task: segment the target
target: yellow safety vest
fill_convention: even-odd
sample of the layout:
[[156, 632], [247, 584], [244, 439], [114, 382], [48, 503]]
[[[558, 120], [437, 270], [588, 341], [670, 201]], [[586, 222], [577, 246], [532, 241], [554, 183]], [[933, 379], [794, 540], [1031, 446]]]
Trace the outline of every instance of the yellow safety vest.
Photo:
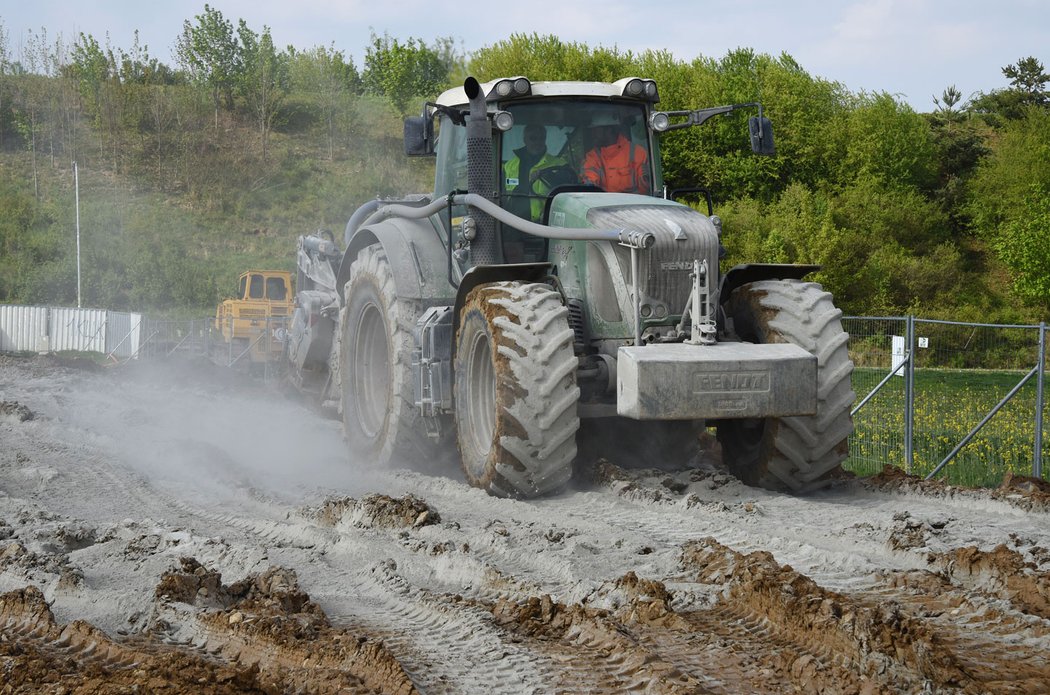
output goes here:
[[[521, 160], [516, 154], [515, 156], [504, 164], [504, 190], [509, 193], [523, 193], [530, 189], [521, 186], [528, 183], [520, 180], [519, 176]], [[546, 196], [551, 188], [547, 183], [538, 178], [532, 184], [530, 196], [530, 209], [532, 221], [539, 221], [542, 216]], [[565, 166], [568, 162], [561, 157], [545, 153], [533, 167], [529, 173], [557, 166]]]

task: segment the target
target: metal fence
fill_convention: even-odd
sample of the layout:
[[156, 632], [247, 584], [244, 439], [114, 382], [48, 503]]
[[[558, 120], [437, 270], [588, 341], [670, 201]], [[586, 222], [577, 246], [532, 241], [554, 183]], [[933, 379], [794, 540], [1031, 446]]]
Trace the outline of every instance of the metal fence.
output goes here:
[[853, 381], [858, 400], [854, 407], [854, 426], [846, 467], [863, 476], [877, 472], [887, 463], [925, 477], [943, 476], [951, 483], [963, 485], [997, 485], [1006, 474], [1040, 477], [1047, 452], [1043, 429], [1046, 418], [1044, 387], [1047, 356], [1046, 325], [998, 325], [927, 320], [910, 317], [846, 317], [842, 322], [850, 337], [850, 353], [855, 365]]
[[226, 319], [226, 326], [219, 325], [215, 318], [185, 320], [164, 320], [144, 319], [142, 326], [142, 342], [137, 356], [146, 359], [166, 358], [175, 355], [204, 358], [219, 365], [250, 372], [268, 381], [278, 378], [282, 372], [283, 365], [280, 356], [283, 352], [283, 342], [287, 319], [283, 317], [253, 319], [259, 334], [252, 338], [227, 340], [224, 335], [234, 336], [233, 323], [244, 319]]

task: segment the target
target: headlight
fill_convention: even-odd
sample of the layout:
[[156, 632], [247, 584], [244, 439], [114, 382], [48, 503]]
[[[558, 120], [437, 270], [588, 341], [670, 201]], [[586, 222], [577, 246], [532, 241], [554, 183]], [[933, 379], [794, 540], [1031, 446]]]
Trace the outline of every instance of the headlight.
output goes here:
[[476, 221], [473, 217], [467, 216], [462, 219], [461, 228], [461, 236], [468, 241], [472, 241], [476, 236], [477, 227], [476, 226]]
[[527, 78], [521, 77], [498, 80], [488, 95], [489, 99], [495, 98], [520, 97], [529, 95], [531, 92], [531, 83]]
[[659, 101], [658, 90], [655, 81], [647, 79], [634, 78], [628, 80], [623, 88], [622, 95], [627, 97], [646, 100], [655, 103]]
[[498, 130], [505, 132], [512, 128], [514, 124], [514, 119], [513, 114], [507, 111], [497, 111], [493, 116], [493, 123]]
[[670, 119], [667, 113], [661, 112], [653, 112], [650, 116], [649, 121], [649, 125], [652, 130], [656, 132], [665, 132], [669, 127], [670, 123]]

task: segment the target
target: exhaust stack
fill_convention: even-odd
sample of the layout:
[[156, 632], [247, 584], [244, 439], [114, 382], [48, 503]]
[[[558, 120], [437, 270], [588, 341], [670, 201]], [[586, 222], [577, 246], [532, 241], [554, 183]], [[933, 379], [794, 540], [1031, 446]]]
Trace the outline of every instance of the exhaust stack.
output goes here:
[[[467, 192], [477, 194], [496, 203], [493, 187], [492, 159], [493, 154], [491, 125], [487, 113], [487, 103], [476, 78], [468, 77], [463, 84], [469, 103], [469, 114], [466, 121], [467, 153]], [[476, 235], [470, 247], [473, 265], [493, 265], [502, 262], [494, 220], [491, 216], [474, 208], [472, 214], [476, 221]]]

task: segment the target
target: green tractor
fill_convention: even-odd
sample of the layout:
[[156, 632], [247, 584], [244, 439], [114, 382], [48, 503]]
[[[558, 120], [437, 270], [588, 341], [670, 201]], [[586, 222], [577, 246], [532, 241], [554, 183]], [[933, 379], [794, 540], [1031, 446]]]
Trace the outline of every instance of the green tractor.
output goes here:
[[697, 452], [699, 427], [715, 427], [726, 466], [747, 484], [802, 493], [828, 484], [846, 457], [853, 399], [846, 334], [830, 295], [805, 278], [816, 266], [749, 264], [719, 272], [721, 220], [670, 199], [662, 183], [659, 135], [743, 108], [758, 110], [747, 122], [756, 154], [773, 154], [772, 129], [759, 104], [741, 104], [691, 111], [657, 112], [658, 88], [652, 80], [629, 78], [613, 82], [534, 82], [516, 76], [481, 84], [472, 78], [424, 106], [423, 115], [404, 122], [406, 154], [437, 157], [434, 193], [366, 203], [348, 221], [341, 250], [331, 236], [300, 237], [296, 307], [286, 348], [294, 381], [340, 412], [352, 455], [377, 463], [438, 458], [456, 442], [467, 481], [498, 496], [532, 497], [558, 490], [570, 479], [580, 443], [598, 441], [614, 452], [632, 451], [646, 466], [682, 462]]

